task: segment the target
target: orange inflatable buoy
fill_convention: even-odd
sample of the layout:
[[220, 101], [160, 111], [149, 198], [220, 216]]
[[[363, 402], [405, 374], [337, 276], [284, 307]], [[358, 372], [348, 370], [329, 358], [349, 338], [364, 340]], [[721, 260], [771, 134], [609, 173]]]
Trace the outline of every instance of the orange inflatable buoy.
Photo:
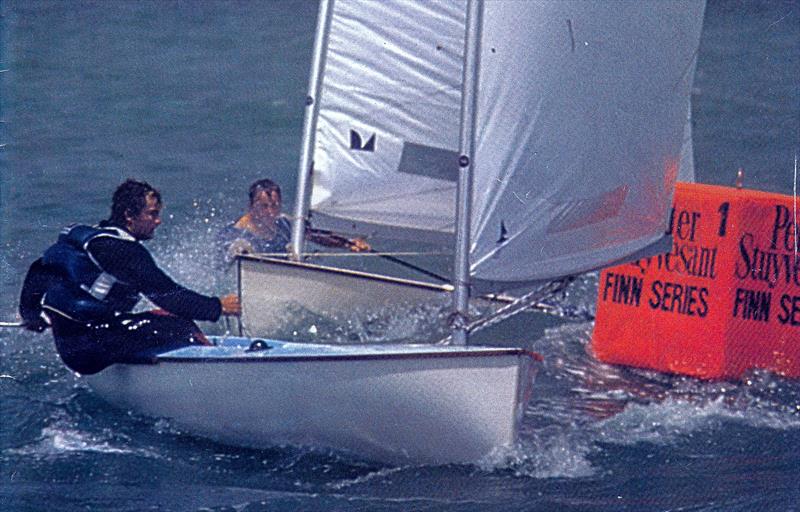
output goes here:
[[592, 348], [597, 358], [602, 361], [706, 378], [737, 378], [750, 369], [761, 368], [792, 377], [800, 377], [800, 256], [798, 252], [797, 207], [790, 196], [743, 189], [698, 184], [678, 183], [668, 229], [673, 239], [672, 252], [604, 270], [601, 275]]

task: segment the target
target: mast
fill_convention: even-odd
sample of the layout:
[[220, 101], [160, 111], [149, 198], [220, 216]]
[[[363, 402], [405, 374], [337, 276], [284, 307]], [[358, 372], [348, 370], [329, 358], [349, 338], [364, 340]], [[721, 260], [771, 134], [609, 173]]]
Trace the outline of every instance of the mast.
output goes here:
[[334, 0], [320, 0], [318, 15], [318, 21], [313, 50], [312, 62], [307, 95], [303, 131], [300, 162], [299, 161], [295, 206], [292, 222], [291, 259], [300, 261], [303, 250], [305, 239], [305, 222], [308, 215], [310, 198], [309, 191], [313, 166], [313, 156], [317, 121], [319, 113], [320, 93], [322, 83], [323, 69], [325, 62], [325, 51], [328, 43]]
[[456, 200], [456, 240], [454, 270], [454, 287], [453, 300], [454, 316], [452, 338], [454, 345], [466, 345], [468, 332], [466, 331], [470, 291], [469, 262], [472, 195], [475, 148], [477, 101], [481, 33], [483, 12], [483, 0], [468, 0], [462, 88], [461, 111], [459, 139], [459, 175]]

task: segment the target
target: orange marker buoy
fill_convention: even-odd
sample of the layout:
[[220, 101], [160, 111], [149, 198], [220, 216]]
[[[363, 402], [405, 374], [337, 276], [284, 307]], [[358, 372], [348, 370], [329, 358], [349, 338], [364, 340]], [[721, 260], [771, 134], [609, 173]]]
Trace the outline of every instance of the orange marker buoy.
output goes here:
[[764, 368], [790, 377], [800, 377], [800, 257], [796, 252], [796, 216], [791, 196], [708, 185], [678, 183], [668, 231], [673, 236], [673, 247], [670, 253], [607, 269], [601, 274], [596, 320], [592, 343], [593, 352], [601, 361], [707, 378], [737, 378], [751, 368]]

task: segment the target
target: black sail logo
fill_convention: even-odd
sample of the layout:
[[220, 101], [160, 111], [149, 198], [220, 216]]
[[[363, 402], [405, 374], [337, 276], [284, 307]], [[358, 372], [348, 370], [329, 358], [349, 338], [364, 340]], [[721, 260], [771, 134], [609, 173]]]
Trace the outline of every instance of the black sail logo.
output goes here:
[[350, 132], [350, 150], [373, 152], [375, 151], [375, 143], [376, 135], [373, 133], [369, 139], [364, 143], [361, 135], [356, 131], [351, 129]]

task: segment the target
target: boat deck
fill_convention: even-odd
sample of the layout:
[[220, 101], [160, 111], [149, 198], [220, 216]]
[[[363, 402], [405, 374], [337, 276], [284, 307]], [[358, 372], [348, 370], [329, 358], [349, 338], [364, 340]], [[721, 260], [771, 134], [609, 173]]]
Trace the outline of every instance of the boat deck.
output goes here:
[[539, 355], [520, 348], [501, 348], [495, 347], [406, 344], [344, 344], [340, 345], [291, 342], [261, 338], [225, 337], [209, 337], [216, 346], [196, 346], [186, 347], [158, 354], [147, 355], [141, 362], [152, 363], [166, 362], [263, 361], [334, 360], [401, 359], [409, 357], [426, 357], [435, 358], [488, 356], [528, 355], [539, 360]]

